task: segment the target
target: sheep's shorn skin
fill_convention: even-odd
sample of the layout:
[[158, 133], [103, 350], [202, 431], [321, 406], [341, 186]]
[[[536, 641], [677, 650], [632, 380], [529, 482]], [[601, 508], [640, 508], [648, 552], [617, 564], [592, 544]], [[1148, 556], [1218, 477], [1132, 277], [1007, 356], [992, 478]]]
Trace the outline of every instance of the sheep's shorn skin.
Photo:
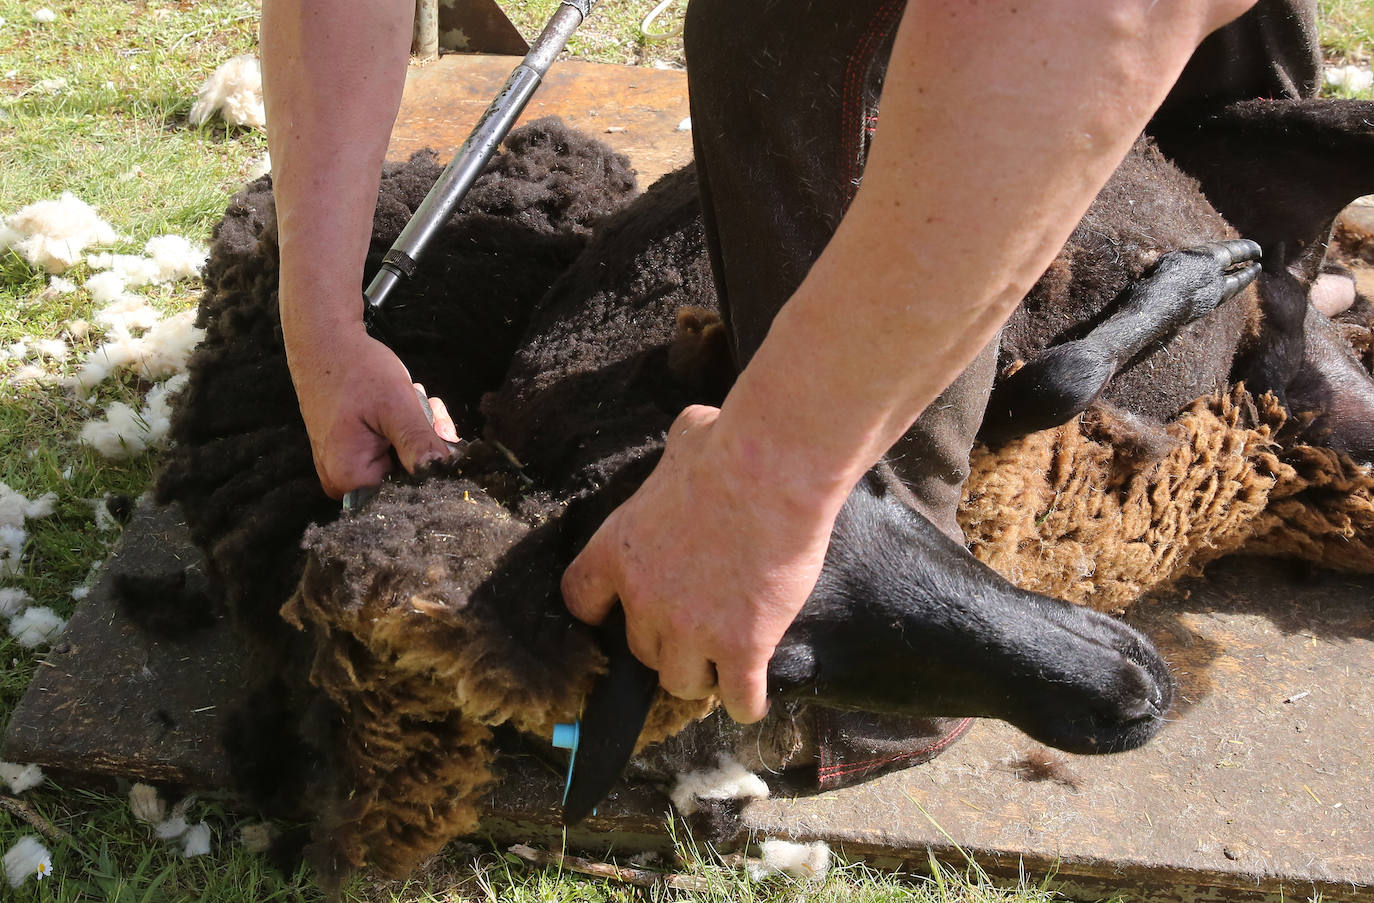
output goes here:
[[[492, 780], [493, 725], [546, 736], [553, 721], [572, 717], [602, 662], [593, 632], [571, 620], [556, 594], [560, 566], [651, 468], [673, 415], [687, 402], [719, 400], [733, 378], [714, 304], [691, 170], [667, 176], [653, 191], [604, 222], [581, 257], [590, 223], [625, 203], [631, 190], [624, 164], [598, 145], [545, 121], [515, 134], [426, 260], [414, 285], [393, 301], [378, 329], [430, 392], [445, 397], [465, 438], [485, 434], [450, 471], [427, 481], [390, 483], [362, 512], [341, 518], [319, 489], [282, 353], [275, 309], [276, 250], [269, 182], [261, 179], [236, 199], [216, 234], [199, 321], [208, 330], [174, 420], [175, 446], [159, 484], [161, 499], [180, 500], [226, 602], [251, 641], [265, 684], [243, 713], [233, 749], [242, 783], [267, 804], [318, 814], [315, 850], [327, 876], [365, 865], [403, 874], [449, 838], [474, 828], [479, 791]], [[1374, 480], [1339, 453], [1298, 443], [1281, 408], [1227, 387], [1228, 359], [1212, 374], [1189, 374], [1168, 388], [1178, 400], [1133, 413], [1129, 394], [1073, 423], [978, 453], [961, 515], [975, 554], [1025, 588], [1115, 610], [1197, 566], [1203, 555], [1255, 543], [1343, 566], [1374, 570]], [[1047, 711], [990, 711], [1062, 745], [1138, 743], [1156, 730], [1169, 679], [1131, 631], [1104, 617], [1085, 618], [1044, 599], [1028, 617], [1092, 627], [1061, 639], [1015, 638], [1015, 601], [1029, 594], [1000, 583], [1012, 656], [1071, 653], [1061, 669], [1099, 657], [1095, 670], [1063, 676], [1065, 708], [1103, 706], [1099, 724]], [[1097, 315], [1156, 254], [1229, 236], [1194, 190], [1181, 201], [1165, 201], [1125, 276], [1110, 275], [1113, 236], [1096, 240]], [[827, 621], [845, 613], [832, 607], [802, 624], [769, 674], [774, 689], [813, 688], [838, 705], [877, 701], [842, 683], [822, 688], [808, 670], [840, 646], [826, 644]], [[376, 263], [439, 169], [423, 156], [386, 175], [369, 263]], [[1247, 293], [1208, 316], [1229, 319], [1213, 337], [1206, 322], [1173, 341], [1240, 344], [1256, 304]], [[941, 533], [912, 524], [900, 545], [937, 550], [980, 588], [997, 583]], [[707, 708], [660, 698], [640, 742], [667, 735]], [[1081, 310], [1071, 263], [1046, 275], [1044, 307]], [[891, 525], [879, 509], [897, 504], [875, 471], [853, 503], [879, 515], [850, 524]], [[1099, 236], [1112, 219], [1137, 233], [1130, 198], [1107, 191], [1095, 209]], [[1029, 355], [1065, 331], [1026, 324]], [[1140, 714], [1125, 730], [1107, 697]], [[861, 616], [878, 620], [891, 613], [880, 598]], [[1091, 686], [1103, 674], [1120, 683], [1119, 692]], [[1069, 541], [1080, 543], [1061, 559], [1049, 553]], [[1171, 225], [1172, 208], [1185, 209], [1185, 226]], [[1187, 181], [1171, 177], [1155, 189], [1167, 192]], [[934, 596], [959, 582], [931, 583]]]

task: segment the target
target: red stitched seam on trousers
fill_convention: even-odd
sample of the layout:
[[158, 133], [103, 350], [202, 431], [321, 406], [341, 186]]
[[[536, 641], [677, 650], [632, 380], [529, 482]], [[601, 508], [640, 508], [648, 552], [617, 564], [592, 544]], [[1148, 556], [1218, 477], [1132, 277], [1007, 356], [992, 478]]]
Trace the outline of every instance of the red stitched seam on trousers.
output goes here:
[[854, 111], [855, 104], [862, 106], [863, 88], [876, 47], [888, 33], [894, 20], [905, 6], [905, 0], [889, 0], [871, 19], [867, 30], [849, 60], [846, 69], [841, 115], [842, 149], [845, 160], [845, 187], [844, 208], [848, 207], [856, 191], [859, 174], [859, 138], [862, 128], [850, 128], [856, 117]]
[[846, 763], [838, 763], [831, 765], [823, 765], [818, 768], [818, 778], [822, 779], [840, 777], [929, 753], [939, 752], [965, 734], [972, 723], [973, 718], [965, 718], [947, 734], [935, 742], [925, 747], [891, 756]]

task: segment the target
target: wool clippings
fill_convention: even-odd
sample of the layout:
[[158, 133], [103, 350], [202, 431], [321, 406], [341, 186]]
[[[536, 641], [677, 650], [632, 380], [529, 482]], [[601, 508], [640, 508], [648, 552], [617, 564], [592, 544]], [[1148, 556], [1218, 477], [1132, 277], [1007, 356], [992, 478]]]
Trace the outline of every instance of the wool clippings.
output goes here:
[[689, 815], [698, 810], [697, 799], [766, 799], [771, 793], [762, 779], [727, 754], [721, 753], [716, 768], [690, 772], [679, 775], [669, 796], [673, 804], [683, 815]]
[[18, 889], [31, 875], [40, 881], [51, 872], [51, 854], [42, 844], [36, 836], [28, 835], [23, 837], [10, 848], [3, 857], [4, 870], [11, 888]]
[[0, 250], [12, 249], [31, 264], [53, 274], [60, 274], [82, 260], [86, 247], [114, 244], [119, 238], [113, 227], [99, 216], [95, 209], [69, 192], [63, 192], [59, 199], [36, 202], [0, 219]]
[[49, 24], [54, 23], [57, 17], [55, 11], [45, 7], [33, 11], [32, 17], [35, 22], [41, 24]]
[[210, 850], [211, 832], [209, 827], [205, 822], [201, 822], [188, 828], [183, 836], [183, 846], [182, 853], [186, 859], [209, 854]]
[[33, 600], [27, 592], [19, 588], [11, 587], [0, 588], [0, 617], [10, 618], [18, 614], [30, 605]]
[[763, 841], [760, 845], [760, 863], [750, 865], [748, 870], [751, 878], [757, 880], [776, 874], [785, 874], [793, 878], [809, 880], [823, 880], [831, 865], [831, 850], [826, 842], [799, 843], [785, 840], [772, 839]]
[[45, 777], [40, 767], [35, 764], [22, 764], [0, 761], [0, 778], [10, 789], [11, 793], [19, 795], [43, 783]]
[[261, 68], [258, 59], [251, 55], [240, 55], [232, 58], [220, 66], [200, 87], [188, 117], [191, 126], [200, 127], [217, 114], [229, 125], [261, 129], [265, 128], [265, 110], [263, 102]]
[[134, 818], [141, 823], [155, 825], [162, 823], [166, 817], [166, 804], [155, 787], [142, 783], [137, 783], [130, 789], [129, 796], [130, 809]]
[[90, 421], [82, 429], [78, 438], [82, 444], [90, 446], [107, 458], [121, 460], [134, 456], [165, 442], [171, 425], [172, 397], [186, 384], [186, 374], [181, 374], [155, 387], [148, 393], [145, 404], [139, 411], [122, 402], [112, 403], [106, 410], [102, 419]]
[[50, 607], [42, 606], [28, 608], [10, 620], [8, 631], [23, 647], [31, 649], [43, 645], [51, 643], [65, 631], [67, 624], [66, 620], [57, 615]]

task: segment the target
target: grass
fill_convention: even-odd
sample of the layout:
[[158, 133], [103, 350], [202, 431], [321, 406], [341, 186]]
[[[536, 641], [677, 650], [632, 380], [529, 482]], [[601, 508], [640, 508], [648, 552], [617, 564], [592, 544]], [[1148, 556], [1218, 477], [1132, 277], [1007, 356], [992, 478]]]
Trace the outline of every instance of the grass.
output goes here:
[[[185, 121], [195, 89], [221, 61], [256, 49], [257, 0], [136, 0], [109, 4], [51, 0], [55, 21], [46, 25], [33, 19], [40, 0], [0, 1], [0, 214], [71, 190], [96, 207], [126, 239], [117, 250], [135, 252], [152, 236], [171, 232], [206, 240], [228, 199], [266, 149], [262, 134], [218, 126], [190, 129]], [[24, 796], [38, 814], [72, 839], [50, 841], [55, 875], [44, 882], [27, 881], [8, 899], [57, 901], [310, 900], [321, 898], [306, 875], [282, 875], [236, 843], [239, 828], [255, 819], [226, 801], [204, 800], [189, 813], [213, 829], [212, 855], [189, 860], [133, 820], [123, 796], [49, 782]], [[59, 498], [54, 516], [32, 522], [19, 574], [0, 583], [22, 587], [39, 603], [67, 617], [75, 606], [71, 594], [107, 554], [118, 532], [100, 529], [88, 500], [110, 494], [136, 496], [146, 489], [158, 462], [153, 452], [120, 462], [105, 459], [74, 441], [83, 423], [110, 401], [136, 402], [149, 387], [129, 376], [106, 382], [88, 405], [50, 384], [16, 381], [17, 362], [0, 362], [0, 481], [30, 497], [54, 491]], [[776, 901], [1009, 901], [1037, 903], [1054, 895], [1043, 886], [998, 889], [981, 872], [938, 869], [931, 878], [883, 873], [856, 864], [839, 867], [823, 882], [807, 885], [780, 879], [755, 885], [708, 854], [684, 845], [682, 871], [705, 878], [710, 890], [699, 893], [647, 891], [528, 866], [494, 850], [454, 845], [406, 883], [361, 878], [347, 889], [345, 899], [375, 903], [466, 900], [595, 901], [654, 899]], [[70, 321], [90, 318], [97, 307], [85, 290], [48, 298], [45, 277], [13, 254], [0, 254], [0, 349], [20, 340], [60, 337]], [[603, 3], [570, 42], [573, 54], [606, 62], [678, 66], [683, 61], [679, 39], [649, 40], [639, 26], [654, 2]], [[1368, 61], [1374, 44], [1374, 6], [1366, 0], [1324, 0], [1323, 44], [1333, 61]], [[0, 632], [0, 724], [6, 723], [42, 657]], [[560, 0], [506, 0], [503, 5], [527, 37], [535, 35]], [[198, 286], [185, 282], [145, 292], [153, 305], [169, 313], [193, 306]], [[0, 851], [34, 830], [23, 818], [0, 809]], [[80, 354], [95, 346], [90, 338], [72, 340], [73, 360], [45, 366], [53, 377], [70, 375]], [[680, 26], [684, 0], [662, 13], [653, 28], [670, 32]], [[80, 285], [89, 273], [80, 265], [67, 275]]]

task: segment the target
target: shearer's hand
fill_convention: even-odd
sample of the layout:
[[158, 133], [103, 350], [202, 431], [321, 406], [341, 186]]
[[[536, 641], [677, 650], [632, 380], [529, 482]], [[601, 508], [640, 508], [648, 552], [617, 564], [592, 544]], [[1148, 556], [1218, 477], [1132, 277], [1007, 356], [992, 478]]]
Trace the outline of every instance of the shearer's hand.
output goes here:
[[428, 398], [434, 421], [433, 428], [415, 398], [424, 389], [413, 383], [404, 365], [389, 348], [369, 336], [358, 323], [329, 336], [288, 342], [288, 357], [299, 403], [310, 437], [316, 469], [325, 492], [336, 500], [354, 488], [376, 485], [393, 469], [391, 448], [407, 472], [450, 456], [445, 441], [458, 441], [454, 424], [440, 398]]
[[684, 410], [671, 427], [662, 461], [637, 492], [607, 519], [562, 577], [564, 600], [575, 617], [598, 624], [618, 600], [625, 607], [629, 648], [644, 664], [658, 671], [663, 689], [680, 698], [702, 698], [717, 692], [731, 717], [742, 723], [757, 721], [767, 712], [766, 667], [773, 650], [807, 598], [820, 572], [834, 516], [805, 495], [769, 485], [767, 466], [752, 466], [714, 429], [720, 410], [697, 405]]

